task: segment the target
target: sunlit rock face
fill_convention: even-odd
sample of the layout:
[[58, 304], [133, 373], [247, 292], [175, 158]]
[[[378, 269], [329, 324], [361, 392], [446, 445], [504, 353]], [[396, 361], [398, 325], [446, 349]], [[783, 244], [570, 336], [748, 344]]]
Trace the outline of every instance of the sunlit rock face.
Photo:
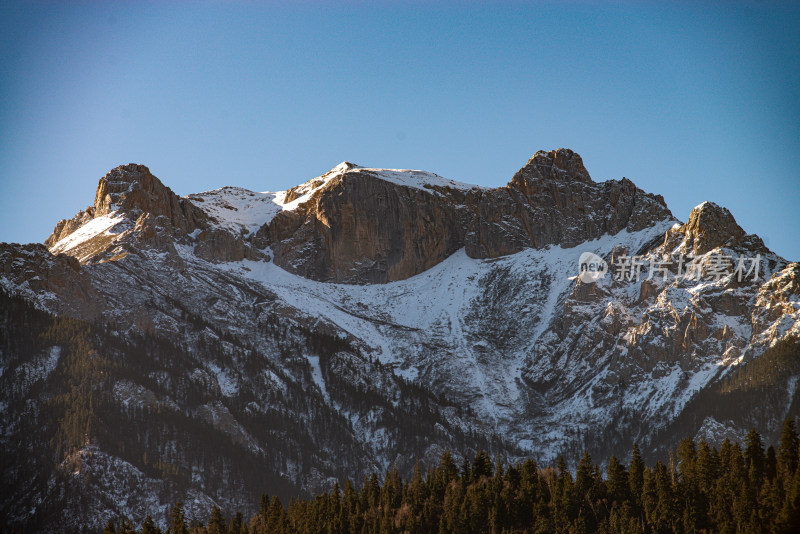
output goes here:
[[347, 163], [323, 176], [314, 192], [295, 210], [280, 212], [268, 225], [276, 263], [290, 271], [315, 280], [354, 283], [378, 283], [405, 279], [429, 269], [463, 246], [470, 257], [482, 259], [512, 254], [527, 248], [540, 248], [550, 245], [572, 246], [623, 230], [638, 231], [672, 217], [662, 198], [644, 193], [628, 180], [594, 183], [579, 156], [566, 148], [548, 152], [540, 151], [517, 173], [506, 187], [491, 189], [449, 181], [429, 173], [361, 168]]

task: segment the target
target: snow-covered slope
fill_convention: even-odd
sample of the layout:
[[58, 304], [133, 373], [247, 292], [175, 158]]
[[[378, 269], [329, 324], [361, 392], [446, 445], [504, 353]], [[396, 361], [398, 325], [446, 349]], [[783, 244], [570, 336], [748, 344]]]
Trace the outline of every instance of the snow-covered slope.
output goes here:
[[271, 220], [284, 206], [279, 199], [281, 193], [264, 192], [260, 193], [237, 187], [224, 187], [216, 190], [189, 195], [188, 198], [199, 205], [222, 228], [238, 233], [242, 231], [249, 233], [257, 231], [259, 227]]
[[[588, 250], [605, 256], [619, 245], [636, 250], [665, 231], [670, 224], [666, 222], [646, 231], [620, 234], [589, 242], [579, 249], [548, 248], [541, 250], [531, 249], [494, 260], [470, 259], [462, 249], [428, 271], [403, 281], [365, 286], [316, 282], [289, 273], [269, 262], [245, 261], [218, 265], [221, 270], [259, 282], [290, 306], [313, 318], [326, 321], [363, 342], [364, 346], [383, 362], [397, 365], [396, 373], [409, 379], [442, 385], [451, 393], [473, 400], [473, 408], [504, 432], [523, 409], [519, 404], [524, 360], [547, 330], [575, 282], [579, 253]], [[484, 328], [480, 309], [503, 282], [513, 283], [513, 293], [505, 303], [511, 315], [499, 317], [494, 309], [493, 320], [507, 322], [515, 331], [512, 337], [495, 338], [495, 332]], [[416, 346], [436, 345], [436, 354], [419, 353]], [[184, 261], [192, 261], [189, 251], [185, 249]], [[497, 351], [497, 343], [503, 343], [502, 352]], [[507, 280], [496, 280], [500, 272]]]
[[436, 174], [424, 171], [401, 169], [388, 169], [355, 167], [353, 172], [367, 174], [381, 180], [399, 185], [428, 191], [435, 188], [449, 188], [464, 191], [483, 188], [476, 185], [460, 182], [442, 177]]

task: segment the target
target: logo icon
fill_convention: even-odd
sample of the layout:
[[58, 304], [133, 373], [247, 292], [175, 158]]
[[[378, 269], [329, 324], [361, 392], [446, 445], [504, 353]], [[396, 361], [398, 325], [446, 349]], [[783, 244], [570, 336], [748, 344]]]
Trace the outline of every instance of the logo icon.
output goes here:
[[579, 262], [579, 279], [585, 283], [593, 283], [605, 276], [609, 269], [606, 261], [599, 256], [591, 252], [584, 252], [580, 255]]

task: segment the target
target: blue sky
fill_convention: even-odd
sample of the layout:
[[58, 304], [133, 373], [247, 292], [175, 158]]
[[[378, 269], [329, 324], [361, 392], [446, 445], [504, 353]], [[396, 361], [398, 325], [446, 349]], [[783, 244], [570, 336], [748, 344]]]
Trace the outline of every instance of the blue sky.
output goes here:
[[760, 234], [773, 250], [793, 261], [800, 258], [800, 4], [767, 2], [706, 4], [516, 3], [503, 4], [396, 2], [255, 3], [2, 3], [0, 15], [0, 241], [44, 241], [57, 221], [93, 203], [97, 182], [111, 167], [130, 162], [142, 163], [180, 195], [236, 184], [257, 191], [286, 189], [322, 173], [344, 160], [367, 166], [426, 169], [456, 180], [492, 186], [504, 185], [536, 150], [567, 147], [579, 152], [595, 181], [628, 177], [646, 191], [662, 194], [676, 217], [685, 221], [691, 208], [707, 199], [728, 207], [746, 231]]

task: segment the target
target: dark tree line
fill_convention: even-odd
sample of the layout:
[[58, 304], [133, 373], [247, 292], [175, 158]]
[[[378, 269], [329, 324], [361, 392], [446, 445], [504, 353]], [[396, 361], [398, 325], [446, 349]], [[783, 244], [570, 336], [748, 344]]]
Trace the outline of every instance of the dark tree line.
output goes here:
[[[760, 435], [752, 429], [742, 445], [725, 440], [719, 448], [689, 438], [683, 439], [668, 461], [646, 466], [636, 446], [628, 463], [612, 456], [604, 472], [585, 453], [573, 473], [560, 458], [556, 466], [541, 468], [532, 459], [512, 466], [493, 460], [483, 451], [459, 467], [449, 452], [444, 452], [438, 465], [424, 472], [418, 462], [412, 478], [404, 480], [395, 468], [388, 469], [381, 482], [375, 473], [365, 478], [358, 489], [348, 479], [342, 488], [336, 483], [331, 491], [308, 499], [292, 499], [285, 507], [277, 496], [262, 495], [259, 513], [246, 522], [240, 513], [228, 519], [214, 506], [208, 513], [207, 524], [187, 521], [181, 502], [173, 507], [167, 532], [172, 534], [351, 533], [358, 534], [411, 533], [784, 533], [800, 532], [800, 442], [793, 419], [785, 420], [778, 448], [765, 448]], [[128, 520], [108, 524], [105, 533], [137, 533]], [[149, 517], [138, 532], [143, 534], [161, 532]]]

